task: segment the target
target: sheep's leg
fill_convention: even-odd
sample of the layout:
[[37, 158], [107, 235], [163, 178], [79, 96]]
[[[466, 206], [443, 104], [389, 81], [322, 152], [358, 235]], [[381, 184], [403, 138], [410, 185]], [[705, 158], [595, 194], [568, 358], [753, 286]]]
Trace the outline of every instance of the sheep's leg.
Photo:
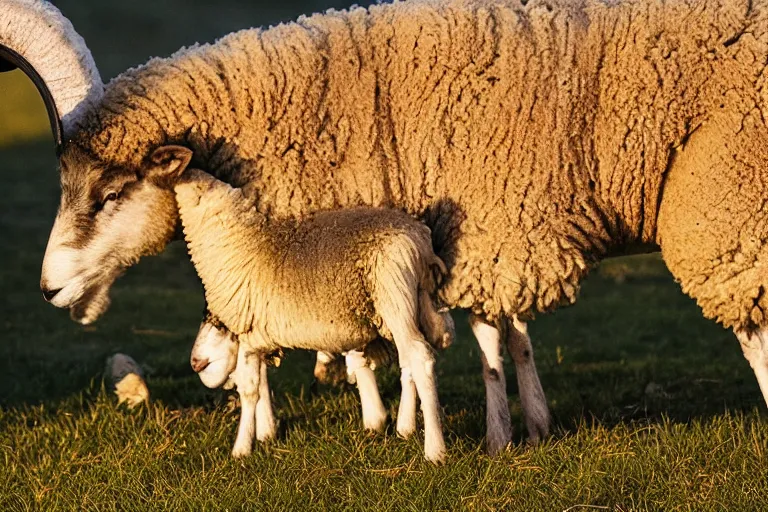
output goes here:
[[271, 395], [267, 375], [267, 363], [260, 357], [259, 366], [260, 377], [259, 382], [259, 397], [256, 406], [256, 437], [258, 441], [263, 442], [273, 438], [276, 433], [276, 425], [271, 402]]
[[740, 332], [735, 333], [741, 345], [745, 357], [748, 361], [754, 372], [765, 401], [768, 406], [768, 329], [762, 328], [752, 333]]
[[386, 411], [382, 402], [373, 371], [368, 365], [362, 351], [353, 350], [347, 353], [345, 357], [347, 370], [348, 374], [353, 378], [357, 385], [360, 397], [362, 410], [363, 422], [365, 429], [376, 431], [381, 431], [385, 425], [386, 419]]
[[401, 369], [410, 369], [420, 402], [424, 419], [425, 435], [425, 458], [431, 462], [439, 463], [445, 460], [445, 444], [442, 431], [439, 402], [436, 385], [435, 362], [433, 352], [419, 328], [418, 292], [420, 285], [417, 269], [421, 263], [415, 259], [419, 250], [410, 245], [410, 240], [403, 238], [394, 240], [376, 260], [374, 271], [374, 309], [379, 313], [384, 325], [390, 332], [397, 348]]
[[237, 366], [231, 378], [237, 387], [241, 404], [241, 413], [237, 436], [232, 452], [233, 457], [238, 458], [250, 455], [252, 451], [254, 435], [256, 431], [256, 414], [260, 388], [262, 356], [258, 353], [248, 352], [244, 347], [244, 343], [241, 342], [238, 352]]
[[325, 384], [337, 385], [341, 383], [346, 373], [344, 366], [344, 362], [342, 358], [335, 354], [323, 351], [317, 351], [316, 362], [314, 370], [314, 375], [318, 382]]
[[512, 324], [506, 331], [507, 348], [515, 364], [516, 373], [522, 408], [528, 432], [528, 439], [530, 443], [535, 444], [542, 438], [546, 437], [549, 433], [550, 417], [546, 398], [538, 376], [534, 360], [532, 345], [527, 330], [527, 325], [513, 315]]
[[401, 367], [401, 394], [396, 425], [397, 434], [401, 437], [407, 439], [416, 431], [416, 424], [417, 392], [410, 367]]
[[[395, 308], [396, 315], [390, 315], [380, 309], [384, 322], [391, 330], [398, 351], [401, 369], [404, 375], [409, 370], [419, 398], [424, 419], [425, 439], [425, 456], [427, 460], [436, 463], [443, 462], [445, 457], [445, 447], [440, 416], [440, 409], [436, 384], [436, 377], [434, 369], [435, 361], [432, 350], [426, 340], [417, 327], [415, 318], [403, 318], [402, 309]], [[401, 401], [401, 411], [408, 413], [406, 408]], [[408, 401], [412, 403], [410, 397]]]
[[419, 333], [417, 337], [403, 339], [401, 342], [397, 342], [397, 335], [395, 335], [397, 349], [405, 356], [400, 359], [407, 359], [421, 404], [421, 408], [424, 419], [425, 439], [425, 456], [427, 460], [436, 463], [444, 462], [445, 456], [445, 448], [440, 415], [440, 408], [437, 391], [435, 370], [434, 370], [435, 360], [431, 350], [426, 341]]
[[486, 425], [487, 433], [486, 440], [488, 453], [494, 455], [505, 448], [512, 440], [512, 429], [506, 390], [506, 383], [503, 365], [502, 343], [500, 330], [481, 317], [473, 314], [470, 318], [470, 325], [480, 347], [484, 381], [486, 390]]

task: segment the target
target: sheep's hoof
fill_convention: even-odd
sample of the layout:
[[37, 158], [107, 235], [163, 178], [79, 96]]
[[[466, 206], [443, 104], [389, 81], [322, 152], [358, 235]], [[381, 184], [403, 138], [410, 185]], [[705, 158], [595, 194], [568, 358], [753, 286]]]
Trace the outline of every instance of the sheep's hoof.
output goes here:
[[503, 433], [495, 435], [490, 434], [486, 440], [486, 447], [487, 453], [491, 456], [495, 456], [504, 451], [511, 445], [511, 432], [503, 432]]
[[528, 434], [527, 443], [532, 446], [537, 445], [542, 439], [546, 438], [549, 434], [549, 427], [546, 423], [544, 424], [539, 424], [527, 425]]
[[397, 424], [396, 431], [399, 438], [405, 439], [409, 439], [415, 432], [415, 425], [403, 425]]
[[487, 452], [489, 456], [495, 456], [507, 450], [511, 445], [511, 441], [506, 442], [500, 441], [492, 442], [488, 441], [487, 444]]
[[235, 459], [240, 459], [251, 455], [252, 451], [252, 447], [248, 446], [236, 446], [232, 449], [232, 457]]
[[368, 431], [379, 433], [383, 431], [385, 427], [387, 417], [385, 412], [383, 415], [372, 418], [364, 418], [364, 428]]
[[535, 445], [545, 438], [549, 436], [550, 420], [549, 412], [545, 402], [541, 402], [542, 406], [529, 413], [526, 423], [526, 427], [528, 432], [527, 444], [531, 445]]
[[445, 463], [446, 452], [444, 444], [439, 446], [431, 447], [425, 447], [425, 456], [426, 460], [436, 465], [440, 465]]

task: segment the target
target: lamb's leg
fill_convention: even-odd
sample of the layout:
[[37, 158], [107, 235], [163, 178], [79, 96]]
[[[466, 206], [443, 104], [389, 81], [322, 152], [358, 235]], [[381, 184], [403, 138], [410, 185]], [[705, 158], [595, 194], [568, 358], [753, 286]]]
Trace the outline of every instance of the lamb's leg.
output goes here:
[[743, 332], [735, 332], [741, 346], [745, 357], [748, 361], [754, 372], [765, 401], [768, 406], [768, 329], [762, 328], [752, 333]]
[[240, 397], [241, 407], [241, 413], [237, 436], [232, 452], [233, 457], [238, 458], [250, 455], [252, 451], [254, 435], [256, 431], [256, 412], [259, 399], [262, 357], [259, 353], [247, 351], [242, 342], [238, 350], [237, 366], [232, 375], [232, 379], [236, 386]]
[[398, 240], [377, 258], [374, 270], [374, 309], [379, 313], [384, 325], [390, 332], [397, 348], [401, 369], [409, 368], [421, 403], [425, 429], [425, 458], [437, 464], [445, 459], [445, 448], [440, 415], [440, 408], [436, 386], [435, 361], [432, 349], [419, 328], [419, 301], [418, 292], [420, 285], [418, 276], [414, 269], [419, 268], [419, 262], [415, 260], [416, 251], [402, 240]]
[[344, 360], [338, 355], [323, 351], [317, 351], [316, 362], [314, 370], [314, 375], [318, 382], [322, 384], [338, 385], [342, 382], [346, 373], [344, 366]]
[[401, 394], [396, 425], [397, 434], [403, 438], [407, 439], [416, 431], [416, 424], [417, 392], [410, 367], [403, 367], [401, 359]]
[[263, 358], [259, 358], [259, 370], [260, 374], [259, 385], [259, 397], [256, 406], [256, 437], [258, 441], [263, 442], [273, 438], [276, 432], [276, 424], [273, 412], [267, 374], [267, 365]]
[[518, 385], [523, 413], [528, 431], [528, 442], [535, 444], [542, 438], [546, 437], [549, 433], [550, 417], [546, 398], [538, 376], [534, 360], [532, 345], [527, 330], [527, 325], [513, 315], [511, 324], [506, 330], [507, 342], [507, 348], [515, 364]]
[[470, 325], [480, 347], [484, 381], [486, 390], [486, 424], [487, 434], [486, 441], [489, 454], [494, 455], [505, 448], [512, 441], [512, 429], [506, 390], [506, 384], [503, 366], [503, 359], [501, 339], [501, 333], [497, 327], [489, 323], [482, 317], [472, 314], [470, 318]]
[[[416, 318], [403, 318], [404, 308], [394, 308], [395, 315], [390, 311], [379, 310], [385, 323], [391, 331], [398, 351], [401, 369], [404, 376], [409, 369], [419, 397], [424, 420], [425, 436], [425, 456], [427, 460], [436, 463], [443, 462], [445, 457], [445, 447], [440, 416], [440, 408], [436, 384], [436, 377], [434, 369], [435, 361], [432, 350], [426, 340], [417, 327]], [[401, 412], [406, 407], [401, 401]]]
[[364, 427], [369, 430], [376, 431], [381, 431], [385, 425], [386, 419], [386, 411], [381, 400], [374, 373], [372, 369], [368, 367], [367, 362], [362, 351], [354, 350], [347, 353], [345, 357], [347, 370], [348, 374], [356, 381], [361, 401], [363, 421]]

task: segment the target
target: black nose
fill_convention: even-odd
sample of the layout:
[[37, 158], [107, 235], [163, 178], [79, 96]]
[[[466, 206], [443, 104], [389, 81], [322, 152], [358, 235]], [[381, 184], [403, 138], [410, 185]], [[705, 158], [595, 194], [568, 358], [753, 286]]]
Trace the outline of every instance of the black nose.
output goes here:
[[60, 289], [56, 289], [52, 290], [45, 288], [41, 288], [42, 294], [44, 299], [48, 302], [49, 302], [62, 290]]
[[193, 369], [196, 373], [203, 371], [209, 364], [209, 358], [202, 359], [192, 355], [190, 363]]

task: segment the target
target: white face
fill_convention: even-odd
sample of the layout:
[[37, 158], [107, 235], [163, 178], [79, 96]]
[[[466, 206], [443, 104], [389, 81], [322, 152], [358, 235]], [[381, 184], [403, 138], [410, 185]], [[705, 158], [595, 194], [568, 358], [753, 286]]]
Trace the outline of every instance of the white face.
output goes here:
[[73, 319], [83, 323], [93, 322], [108, 308], [108, 289], [125, 268], [134, 264], [143, 256], [160, 252], [173, 237], [179, 219], [172, 191], [159, 186], [146, 176], [119, 168], [102, 166], [74, 148], [63, 155], [61, 162], [61, 179], [62, 193], [60, 207], [51, 232], [43, 261], [40, 286], [49, 301], [56, 307], [70, 308]]
[[229, 330], [215, 328], [211, 323], [202, 322], [191, 353], [191, 362], [194, 368], [197, 362], [203, 369], [197, 373], [202, 381], [208, 388], [215, 388], [223, 386], [237, 366], [238, 343]]

